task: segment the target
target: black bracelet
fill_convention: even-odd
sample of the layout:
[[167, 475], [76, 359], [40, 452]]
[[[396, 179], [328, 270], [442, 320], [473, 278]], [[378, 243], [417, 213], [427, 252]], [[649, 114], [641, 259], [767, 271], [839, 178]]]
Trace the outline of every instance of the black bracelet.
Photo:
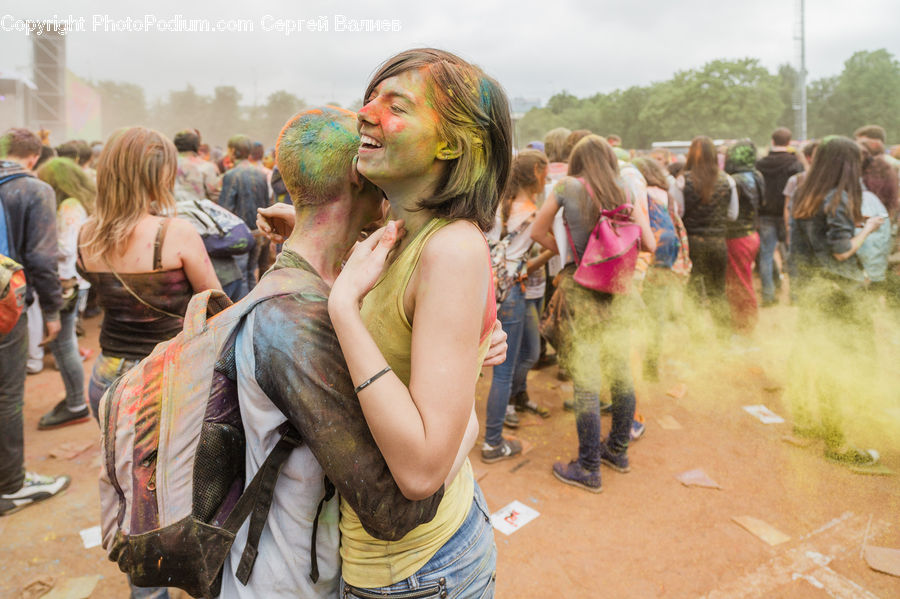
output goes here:
[[379, 378], [390, 371], [391, 371], [391, 366], [386, 366], [385, 368], [374, 375], [356, 387], [354, 391], [357, 394], [377, 380]]

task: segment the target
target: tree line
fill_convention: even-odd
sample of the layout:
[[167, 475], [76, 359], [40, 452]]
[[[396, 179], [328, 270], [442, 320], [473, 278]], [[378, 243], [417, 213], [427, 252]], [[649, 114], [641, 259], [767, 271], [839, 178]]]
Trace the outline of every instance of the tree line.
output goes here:
[[[587, 129], [604, 135], [615, 133], [621, 136], [625, 147], [647, 149], [653, 141], [688, 140], [699, 134], [725, 139], [749, 137], [761, 145], [767, 143], [771, 131], [782, 125], [795, 130], [794, 96], [798, 72], [789, 64], [782, 65], [774, 75], [761, 65], [757, 59], [746, 58], [738, 60], [714, 60], [697, 69], [678, 71], [670, 80], [579, 98], [564, 91], [553, 96], [545, 107], [532, 109], [517, 123], [517, 139], [520, 147], [532, 140], [540, 140], [551, 128]], [[816, 80], [807, 85], [808, 137], [817, 138], [831, 134], [851, 135], [857, 127], [867, 124], [879, 124], [887, 129], [889, 142], [900, 142], [900, 64], [886, 49], [856, 52], [846, 61], [841, 74]]]
[[223, 147], [230, 136], [239, 133], [245, 134], [269, 148], [274, 146], [281, 129], [288, 118], [305, 107], [307, 102], [291, 93], [281, 90], [271, 93], [262, 105], [242, 105], [242, 96], [234, 86], [218, 86], [211, 95], [200, 94], [189, 84], [184, 90], [170, 92], [166, 98], [148, 104], [143, 88], [136, 84], [111, 81], [99, 81], [91, 85], [100, 95], [102, 130], [104, 138], [119, 128], [138, 124], [155, 128], [169, 136], [188, 127], [200, 130], [204, 142]]
[[[552, 97], [545, 107], [532, 109], [516, 124], [518, 145], [541, 139], [552, 128], [588, 129], [601, 134], [617, 133], [627, 148], [648, 148], [653, 141], [689, 140], [698, 133], [725, 139], [748, 137], [763, 145], [777, 126], [795, 127], [793, 104], [797, 71], [787, 63], [772, 74], [754, 58], [736, 60], [716, 59], [696, 69], [678, 71], [669, 80], [578, 98], [564, 90]], [[269, 95], [263, 104], [246, 105], [235, 86], [218, 86], [211, 95], [200, 94], [190, 85], [154, 102], [148, 102], [141, 85], [101, 80], [92, 84], [101, 97], [103, 137], [120, 127], [142, 123], [170, 135], [186, 127], [198, 128], [207, 143], [223, 146], [234, 133], [244, 133], [272, 148], [286, 119], [306, 106], [304, 99], [282, 89]], [[816, 80], [808, 85], [808, 133], [812, 139], [836, 133], [848, 135], [859, 126], [875, 123], [886, 127], [890, 141], [900, 141], [900, 64], [886, 49], [856, 52], [845, 62], [841, 74]]]

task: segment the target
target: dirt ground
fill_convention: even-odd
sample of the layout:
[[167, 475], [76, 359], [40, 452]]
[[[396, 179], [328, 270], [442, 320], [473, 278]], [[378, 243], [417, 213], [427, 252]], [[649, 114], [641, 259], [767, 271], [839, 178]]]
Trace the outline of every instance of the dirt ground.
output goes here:
[[[496, 596], [501, 599], [570, 596], [641, 598], [773, 598], [900, 598], [900, 579], [871, 570], [860, 555], [863, 543], [900, 549], [900, 476], [860, 475], [822, 458], [821, 446], [798, 447], [782, 440], [792, 430], [771, 357], [762, 352], [722, 352], [700, 363], [673, 338], [667, 340], [659, 384], [638, 383], [638, 410], [646, 420], [646, 436], [630, 448], [632, 471], [622, 475], [603, 467], [603, 493], [593, 494], [560, 483], [550, 474], [553, 462], [573, 458], [577, 445], [573, 415], [562, 410], [562, 400], [571, 397], [571, 386], [556, 379], [556, 367], [532, 372], [529, 381], [530, 396], [552, 410], [549, 420], [527, 415], [516, 435], [528, 445], [524, 456], [490, 465], [481, 464], [477, 445], [470, 458], [492, 511], [518, 500], [541, 514], [510, 536], [495, 532], [499, 552]], [[84, 549], [79, 532], [99, 523], [97, 489], [99, 450], [96, 424], [90, 422], [53, 431], [37, 432], [37, 421], [62, 395], [62, 383], [48, 356], [44, 372], [27, 378], [25, 414], [26, 467], [46, 474], [70, 474], [73, 482], [65, 494], [0, 520], [0, 598], [17, 598], [28, 583], [49, 575], [58, 589], [68, 578], [100, 575], [91, 598], [127, 598], [126, 581], [100, 547]], [[762, 311], [759, 330], [763, 335], [781, 333], [788, 344], [792, 308], [783, 306]], [[790, 538], [773, 547], [735, 523], [732, 517], [756, 517]], [[686, 487], [674, 477], [699, 467], [722, 487], [718, 489]], [[764, 424], [740, 408], [761, 403], [788, 419], [784, 424]], [[900, 473], [900, 453], [896, 436], [879, 444], [884, 465]], [[81, 344], [97, 353], [98, 319], [92, 319]], [[478, 411], [482, 417], [491, 374], [488, 369], [478, 385]], [[53, 450], [80, 448], [90, 446], [75, 457], [50, 457]], [[680, 400], [666, 394], [681, 382], [688, 388]], [[93, 360], [86, 361], [85, 370], [89, 375]]]

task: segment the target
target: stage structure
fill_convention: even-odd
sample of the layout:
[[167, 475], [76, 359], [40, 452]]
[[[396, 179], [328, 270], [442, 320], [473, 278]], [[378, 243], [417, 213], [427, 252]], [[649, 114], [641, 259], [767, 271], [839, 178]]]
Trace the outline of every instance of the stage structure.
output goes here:
[[47, 30], [41, 35], [32, 36], [33, 66], [33, 81], [37, 88], [31, 91], [28, 120], [30, 128], [39, 129], [48, 129], [55, 140], [62, 140], [66, 134], [66, 50], [64, 33], [53, 29]]

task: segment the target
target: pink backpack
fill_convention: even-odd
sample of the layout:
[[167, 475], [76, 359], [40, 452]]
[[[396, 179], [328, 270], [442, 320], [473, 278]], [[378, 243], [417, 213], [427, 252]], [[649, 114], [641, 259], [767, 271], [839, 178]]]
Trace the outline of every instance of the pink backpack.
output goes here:
[[[601, 211], [598, 221], [590, 234], [583, 256], [579, 257], [567, 222], [566, 228], [570, 245], [577, 267], [574, 276], [575, 282], [586, 288], [612, 294], [624, 294], [630, 290], [639, 251], [641, 233], [640, 226], [630, 221], [625, 211], [629, 204], [623, 204], [612, 210]], [[593, 192], [587, 183], [579, 179], [589, 194], [593, 197]]]

